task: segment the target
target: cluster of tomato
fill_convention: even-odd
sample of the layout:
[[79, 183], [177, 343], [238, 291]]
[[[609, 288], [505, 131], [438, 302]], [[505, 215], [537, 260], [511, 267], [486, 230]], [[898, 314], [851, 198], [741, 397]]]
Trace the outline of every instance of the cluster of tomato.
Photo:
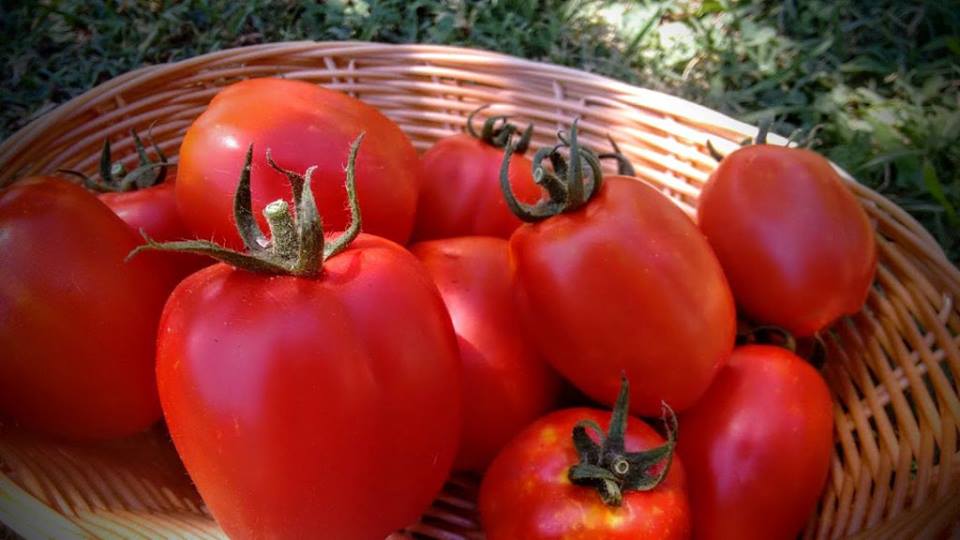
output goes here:
[[[630, 167], [618, 153], [598, 154], [579, 143], [576, 122], [553, 146], [523, 157], [530, 138], [502, 117], [488, 118], [481, 131], [447, 137], [420, 157], [399, 127], [373, 108], [346, 95], [302, 82], [259, 78], [225, 88], [186, 132], [174, 178], [163, 182], [164, 166], [151, 162], [139, 138], [140, 167], [131, 173], [113, 166], [106, 146], [99, 180], [87, 187], [121, 192], [96, 195], [73, 183], [51, 177], [25, 179], [0, 192], [0, 414], [32, 430], [68, 439], [110, 438], [141, 431], [163, 416], [183, 463], [214, 516], [231, 537], [379, 538], [413, 521], [427, 508], [452, 469], [485, 472], [478, 506], [490, 540], [553, 538], [792, 538], [815, 509], [831, 456], [833, 404], [825, 383], [814, 368], [785, 347], [755, 344], [735, 347], [738, 315], [808, 337], [863, 304], [877, 264], [870, 222], [827, 162], [812, 152], [758, 144], [727, 155], [702, 191], [696, 224], [658, 190], [630, 176]], [[620, 175], [604, 175], [600, 159], [618, 157]], [[662, 434], [637, 416], [664, 418]]]

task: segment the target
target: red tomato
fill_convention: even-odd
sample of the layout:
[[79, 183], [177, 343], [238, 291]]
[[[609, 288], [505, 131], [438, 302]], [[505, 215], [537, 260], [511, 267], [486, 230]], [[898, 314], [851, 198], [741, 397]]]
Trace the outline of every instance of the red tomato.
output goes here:
[[[607, 430], [609, 413], [590, 408], [575, 408], [554, 412], [532, 424], [509, 443], [492, 463], [483, 480], [479, 497], [479, 508], [487, 540], [602, 539], [606, 540], [689, 539], [691, 525], [682, 464], [675, 457], [663, 482], [650, 491], [624, 491], [621, 506], [607, 506], [593, 488], [572, 484], [567, 473], [578, 461], [578, 454], [571, 439], [571, 433], [578, 422], [585, 420], [596, 422]], [[630, 417], [625, 438], [626, 450], [632, 452], [651, 449], [664, 443], [663, 438], [639, 419]]]
[[177, 278], [168, 266], [143, 260], [124, 261], [126, 256], [140, 242], [123, 221], [82, 187], [55, 178], [37, 178], [22, 181], [0, 192], [0, 338], [0, 413], [16, 420], [26, 427], [66, 438], [85, 439], [116, 437], [141, 431], [161, 417], [154, 376], [154, 352], [157, 324], [164, 301]]
[[[174, 181], [167, 181], [154, 186], [135, 191], [121, 192], [110, 192], [99, 194], [98, 198], [124, 220], [139, 238], [142, 230], [155, 241], [173, 241], [192, 238], [193, 234], [187, 228], [181, 219], [176, 204]], [[168, 259], [168, 264], [175, 267], [178, 275], [184, 277], [209, 264], [209, 260], [195, 255], [176, 253], [147, 253], [143, 257]]]
[[464, 422], [456, 468], [482, 471], [510, 438], [549, 410], [557, 403], [561, 385], [560, 379], [538, 355], [523, 333], [516, 331], [519, 325], [513, 304], [507, 242], [499, 238], [483, 237], [461, 237], [415, 244], [410, 249], [425, 265], [438, 287], [450, 314], [457, 334], [464, 371]]
[[282, 198], [292, 200], [287, 178], [268, 165], [264, 155], [268, 149], [279, 166], [302, 173], [309, 166], [318, 166], [313, 175], [313, 192], [328, 230], [343, 230], [349, 221], [346, 196], [343, 189], [343, 174], [348, 146], [360, 132], [365, 132], [367, 143], [357, 162], [357, 188], [364, 213], [364, 230], [404, 244], [413, 228], [416, 201], [420, 183], [420, 165], [415, 149], [397, 125], [374, 108], [344, 94], [304, 82], [269, 78], [242, 81], [225, 88], [212, 100], [208, 108], [188, 129], [181, 147], [176, 187], [177, 204], [186, 223], [198, 238], [221, 240], [234, 248], [242, 247], [232, 216], [234, 190], [248, 144], [256, 143], [252, 171], [253, 208], [262, 208], [269, 202]]
[[699, 224], [722, 264], [738, 305], [747, 316], [758, 322], [781, 326], [798, 336], [812, 335], [843, 315], [858, 312], [867, 296], [876, 269], [876, 250], [873, 230], [863, 209], [825, 158], [811, 151], [767, 145], [754, 145], [737, 150], [724, 158], [702, 191], [698, 211]]
[[801, 359], [785, 349], [764, 345], [748, 345], [737, 348], [706, 394], [694, 407], [681, 416], [682, 435], [678, 440], [678, 451], [689, 473], [691, 502], [697, 539], [771, 540], [795, 538], [815, 508], [826, 481], [833, 444], [832, 400], [827, 386], [817, 371]]
[[656, 415], [665, 400], [675, 411], [690, 407], [704, 392], [732, 349], [735, 336], [735, 317], [733, 301], [721, 269], [706, 240], [684, 213], [655, 189], [633, 178], [609, 177], [594, 198], [580, 209], [520, 227], [510, 239], [511, 259], [514, 267], [517, 301], [527, 331], [545, 357], [563, 375], [591, 398], [610, 405], [618, 394], [617, 378], [623, 371], [632, 382], [631, 411], [639, 415]]
[[[418, 204], [414, 237], [419, 240], [476, 235], [486, 235], [507, 238], [522, 223], [509, 209], [505, 203], [497, 180], [504, 155], [504, 151], [467, 134], [458, 134], [440, 140], [421, 157], [424, 180]], [[526, 202], [537, 202], [540, 192], [532, 177], [530, 160], [514, 153], [509, 166], [510, 182], [519, 199]]]
[[309, 538], [378, 539], [416, 520], [443, 485], [454, 458], [461, 422], [460, 369], [455, 335], [441, 297], [420, 263], [399, 246], [386, 240], [361, 234], [348, 249], [326, 261], [318, 278], [257, 274], [218, 264], [189, 276], [174, 290], [160, 320], [157, 376], [163, 410], [174, 442], [194, 483], [216, 519], [231, 538]]

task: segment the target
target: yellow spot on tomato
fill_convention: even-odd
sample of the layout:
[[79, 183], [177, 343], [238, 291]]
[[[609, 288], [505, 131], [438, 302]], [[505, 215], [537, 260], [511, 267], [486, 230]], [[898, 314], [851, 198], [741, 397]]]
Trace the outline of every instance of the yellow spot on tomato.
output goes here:
[[542, 430], [540, 436], [541, 442], [545, 444], [552, 444], [557, 442], [558, 438], [558, 434], [556, 429], [552, 427], [547, 427]]

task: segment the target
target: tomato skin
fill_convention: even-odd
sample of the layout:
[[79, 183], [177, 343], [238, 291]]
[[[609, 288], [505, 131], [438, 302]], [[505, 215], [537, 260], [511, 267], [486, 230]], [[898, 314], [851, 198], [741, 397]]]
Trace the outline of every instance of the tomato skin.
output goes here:
[[437, 285], [451, 316], [458, 339], [463, 367], [464, 426], [455, 465], [456, 469], [482, 471], [509, 440], [525, 427], [554, 407], [558, 403], [561, 386], [560, 378], [539, 356], [522, 332], [517, 331], [519, 324], [513, 304], [507, 240], [490, 237], [460, 237], [414, 244], [409, 250], [422, 261]]
[[[433, 239], [475, 235], [507, 238], [522, 223], [508, 208], [501, 193], [499, 174], [504, 155], [503, 151], [467, 134], [459, 134], [440, 139], [421, 158], [424, 182], [419, 196], [414, 237], [417, 241]], [[533, 182], [531, 161], [515, 153], [511, 158], [508, 175], [513, 191], [521, 201], [532, 203], [538, 201], [541, 189]]]
[[157, 324], [164, 301], [177, 279], [169, 267], [137, 258], [124, 263], [125, 256], [140, 243], [124, 222], [91, 194], [77, 185], [53, 178], [45, 177], [22, 180], [0, 192], [0, 315], [0, 413], [35, 431], [70, 439], [103, 439], [137, 433], [161, 418], [154, 374], [154, 349]]
[[579, 210], [520, 227], [510, 239], [517, 302], [525, 327], [544, 356], [553, 367], [591, 398], [611, 406], [616, 399], [621, 371], [632, 381], [630, 399], [632, 414], [657, 416], [664, 400], [677, 412], [691, 406], [705, 390], [732, 349], [735, 336], [735, 317], [732, 297], [717, 260], [691, 220], [655, 189], [632, 178], [610, 177], [592, 201]]
[[[605, 506], [596, 490], [572, 484], [567, 477], [569, 468], [579, 460], [570, 435], [576, 423], [586, 419], [596, 421], [605, 431], [609, 425], [610, 412], [587, 408], [572, 408], [554, 412], [533, 423], [513, 439], [493, 461], [482, 482], [479, 498], [479, 509], [487, 540], [603, 539], [608, 540], [682, 539], [690, 537], [690, 518], [683, 466], [675, 455], [668, 475], [656, 489], [645, 492], [624, 492], [622, 507]], [[627, 451], [645, 450], [664, 444], [664, 439], [640, 419], [630, 417], [625, 438]]]
[[161, 319], [158, 347], [157, 379], [164, 413], [174, 442], [190, 475], [215, 518], [231, 538], [316, 538], [361, 539], [380, 538], [416, 520], [443, 485], [454, 458], [461, 420], [460, 370], [455, 334], [439, 293], [420, 263], [402, 248], [382, 238], [361, 234], [346, 251], [327, 260], [321, 275], [314, 279], [254, 274], [217, 263], [186, 278], [172, 294]]
[[699, 224], [722, 264], [739, 307], [749, 317], [760, 323], [778, 325], [801, 337], [812, 335], [845, 314], [857, 313], [864, 303], [874, 276], [877, 258], [874, 234], [866, 213], [825, 158], [811, 151], [767, 145], [754, 145], [737, 150], [724, 158], [701, 192], [698, 211]]
[[775, 540], [795, 538], [814, 510], [827, 478], [833, 444], [833, 403], [825, 382], [814, 368], [786, 349], [765, 345], [748, 345], [737, 348], [704, 397], [680, 418], [682, 433], [678, 440], [678, 451], [689, 473], [689, 490], [697, 539]]
[[[357, 159], [357, 190], [363, 213], [363, 230], [404, 244], [412, 231], [417, 195], [420, 184], [420, 165], [415, 149], [399, 127], [376, 109], [344, 94], [301, 81], [264, 78], [241, 81], [226, 88], [216, 95], [206, 110], [188, 129], [181, 147], [176, 186], [177, 203], [185, 222], [198, 238], [222, 241], [235, 248], [243, 247], [233, 221], [233, 197], [249, 143], [254, 143], [252, 174], [253, 208], [262, 208], [278, 198], [293, 199], [287, 178], [267, 165], [265, 153], [268, 148], [278, 165], [302, 174], [309, 167], [318, 166], [312, 177], [312, 190], [327, 230], [344, 230], [349, 220], [343, 181], [345, 159], [350, 145], [360, 132], [366, 132], [366, 142]], [[265, 219], [257, 212], [261, 225], [266, 228]]]
[[[151, 239], [159, 242], [174, 241], [194, 238], [183, 222], [176, 207], [175, 185], [172, 180], [157, 185], [135, 191], [123, 192], [111, 192], [99, 194], [98, 198], [112, 210], [140, 237], [142, 229]], [[178, 275], [184, 277], [211, 263], [210, 259], [196, 255], [168, 252], [149, 252], [138, 255], [150, 259], [167, 259], [169, 264], [175, 267]]]

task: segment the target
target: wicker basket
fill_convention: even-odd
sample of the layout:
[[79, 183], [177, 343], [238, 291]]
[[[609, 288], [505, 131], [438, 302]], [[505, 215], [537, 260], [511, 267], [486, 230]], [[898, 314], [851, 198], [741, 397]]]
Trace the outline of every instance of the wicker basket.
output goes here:
[[[171, 64], [147, 67], [110, 80], [37, 119], [0, 145], [0, 186], [20, 176], [69, 168], [94, 173], [102, 140], [109, 135], [117, 152], [131, 149], [130, 127], [143, 131], [154, 122], [153, 135], [167, 153], [174, 156], [185, 130], [220, 88], [241, 78], [275, 76], [306, 80], [347, 92], [381, 109], [405, 130], [419, 150], [463, 127], [466, 114], [482, 103], [494, 103], [493, 113], [508, 113], [537, 124], [534, 145], [552, 142], [554, 131], [580, 115], [584, 141], [602, 147], [609, 131], [636, 165], [638, 175], [660, 188], [691, 215], [701, 187], [716, 164], [705, 147], [708, 140], [725, 154], [756, 129], [684, 100], [571, 69], [481, 51], [434, 46], [297, 42], [231, 49]], [[806, 538], [837, 538], [861, 534], [874, 538], [944, 537], [954, 532], [960, 509], [960, 452], [958, 448], [960, 347], [960, 271], [949, 262], [932, 237], [901, 208], [846, 177], [876, 225], [880, 261], [875, 285], [861, 314], [838, 323], [827, 337], [828, 360], [824, 372], [835, 398], [836, 445], [828, 484], [804, 534]], [[6, 427], [0, 428], [0, 520], [26, 537], [173, 537], [223, 538], [182, 468], [162, 427], [128, 440], [93, 446], [51, 444]], [[422, 537], [441, 539], [482, 538], [473, 509], [477, 478], [454, 477], [423, 520], [409, 529]], [[785, 144], [784, 138], [770, 136], [770, 143]]]

